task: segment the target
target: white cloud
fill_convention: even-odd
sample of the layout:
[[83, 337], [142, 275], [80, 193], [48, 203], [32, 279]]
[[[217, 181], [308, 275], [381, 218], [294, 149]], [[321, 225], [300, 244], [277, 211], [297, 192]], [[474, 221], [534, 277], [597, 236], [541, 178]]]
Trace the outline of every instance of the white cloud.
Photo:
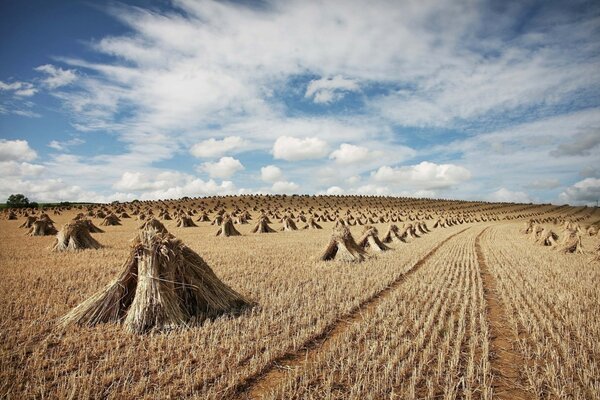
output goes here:
[[36, 71], [44, 73], [47, 76], [41, 81], [50, 89], [54, 89], [71, 84], [78, 78], [74, 70], [67, 69], [67, 70], [55, 66], [50, 64], [45, 64], [35, 68]]
[[45, 166], [25, 162], [9, 161], [0, 161], [0, 176], [36, 176], [41, 174], [45, 170]]
[[130, 172], [124, 172], [121, 177], [113, 186], [116, 190], [133, 191], [158, 190], [168, 188], [177, 185], [186, 180], [187, 176], [181, 173], [173, 171], [157, 171], [156, 173]]
[[353, 164], [359, 162], [364, 161], [370, 158], [369, 148], [363, 147], [345, 143], [342, 143], [339, 148], [331, 153], [329, 157], [330, 159], [334, 159], [337, 163], [342, 164]]
[[565, 203], [578, 205], [583, 204], [592, 205], [596, 205], [596, 202], [600, 200], [600, 179], [596, 178], [587, 178], [580, 181], [569, 187], [564, 191], [560, 193], [559, 198], [560, 201]]
[[229, 152], [240, 150], [248, 145], [247, 141], [238, 136], [229, 136], [220, 140], [212, 138], [197, 143], [190, 148], [190, 153], [194, 156], [200, 158], [209, 158], [221, 156]]
[[272, 192], [277, 193], [294, 193], [299, 189], [299, 185], [293, 182], [287, 181], [278, 181], [274, 183], [273, 184], [271, 188]]
[[280, 180], [283, 176], [281, 169], [276, 166], [272, 165], [267, 165], [269, 166], [262, 167], [261, 170], [261, 179], [266, 182], [275, 182]]
[[452, 164], [438, 164], [426, 161], [424, 161], [416, 165], [394, 168], [387, 166], [382, 166], [372, 174], [374, 180], [380, 182], [386, 182], [398, 185], [402, 185], [419, 187], [425, 189], [448, 188], [470, 179], [472, 174], [464, 167]]
[[34, 86], [33, 84], [26, 82], [16, 81], [11, 83], [7, 83], [0, 81], [0, 91], [4, 91], [11, 92], [16, 96], [21, 97], [28, 97], [32, 96], [36, 94], [38, 90]]
[[74, 138], [69, 140], [63, 141], [52, 140], [52, 141], [48, 143], [48, 147], [52, 148], [59, 151], [64, 151], [68, 150], [69, 147], [76, 146], [84, 143], [86, 142], [82, 139], [78, 138]]
[[345, 192], [345, 190], [338, 186], [331, 186], [326, 190], [326, 194], [329, 195], [343, 195]]
[[498, 202], [521, 203], [528, 203], [532, 202], [531, 198], [524, 192], [518, 191], [511, 191], [503, 187], [488, 195], [486, 200], [493, 202]]
[[30, 161], [34, 160], [37, 156], [37, 154], [34, 150], [30, 148], [28, 142], [24, 140], [12, 140], [0, 139], [0, 161]]
[[309, 82], [305, 93], [305, 97], [308, 98], [312, 97], [314, 102], [324, 104], [339, 100], [345, 96], [346, 92], [355, 92], [360, 90], [360, 88], [356, 81], [350, 79], [346, 79], [339, 75], [332, 78], [323, 78]]
[[244, 170], [244, 167], [240, 161], [234, 158], [230, 157], [222, 157], [216, 162], [206, 162], [201, 165], [200, 169], [208, 173], [210, 177], [217, 178], [229, 178], [234, 174], [239, 171]]
[[281, 159], [289, 161], [295, 161], [311, 159], [316, 159], [325, 157], [328, 151], [328, 147], [325, 141], [315, 137], [307, 137], [302, 139], [286, 136], [280, 136], [274, 143], [272, 152], [275, 159]]
[[353, 190], [352, 189], [352, 193], [363, 195], [387, 195], [391, 194], [389, 187], [385, 186], [381, 186], [373, 184], [367, 184], [359, 187]]
[[125, 172], [121, 177], [113, 186], [115, 189], [131, 193], [129, 197], [147, 200], [163, 199], [168, 198], [179, 198], [184, 196], [188, 196], [192, 197], [204, 195], [231, 194], [238, 193], [235, 185], [230, 181], [224, 181], [218, 183], [212, 179], [206, 181], [191, 175], [173, 171], [148, 171], [146, 172]]

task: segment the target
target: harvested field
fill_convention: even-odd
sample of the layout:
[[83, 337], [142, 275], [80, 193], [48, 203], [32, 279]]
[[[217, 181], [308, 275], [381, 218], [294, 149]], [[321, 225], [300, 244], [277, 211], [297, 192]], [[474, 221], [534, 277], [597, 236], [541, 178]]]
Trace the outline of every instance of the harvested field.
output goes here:
[[[102, 248], [52, 252], [55, 235], [29, 236], [25, 216], [16, 211], [17, 219], [0, 218], [0, 304], [0, 398], [39, 398], [368, 399], [394, 398], [540, 399], [600, 399], [600, 265], [596, 252], [600, 237], [586, 233], [600, 218], [598, 208], [441, 201], [378, 197], [230, 196], [162, 202], [144, 202], [62, 209], [52, 216], [57, 231], [82, 212], [98, 227], [109, 214], [133, 216], [121, 219], [120, 225], [102, 225], [103, 232], [88, 233]], [[159, 219], [168, 232], [200, 256], [221, 281], [253, 304], [242, 311], [138, 334], [129, 332], [121, 323], [61, 327], [58, 320], [118, 277], [127, 258], [136, 254], [130, 243], [142, 222], [135, 217], [142, 215]], [[391, 250], [365, 253], [363, 259], [350, 262], [320, 260], [340, 219], [357, 242], [367, 224], [375, 227], [381, 236], [395, 223], [405, 239], [385, 243]], [[523, 227], [536, 224], [557, 234], [557, 246], [539, 244]], [[568, 232], [580, 232], [582, 252], [564, 253], [557, 247]], [[242, 235], [236, 236], [214, 235], [220, 229], [211, 223], [219, 214]], [[263, 215], [269, 220], [270, 234], [252, 233]], [[282, 230], [291, 220], [301, 229], [310, 220], [324, 229]], [[179, 227], [183, 215], [195, 222]]]

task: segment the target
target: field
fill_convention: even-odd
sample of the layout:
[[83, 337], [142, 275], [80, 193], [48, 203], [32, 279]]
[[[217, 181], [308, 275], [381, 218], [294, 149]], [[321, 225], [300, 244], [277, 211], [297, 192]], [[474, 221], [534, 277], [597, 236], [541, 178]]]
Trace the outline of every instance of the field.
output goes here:
[[[7, 210], [0, 221], [0, 398], [65, 398], [338, 399], [428, 398], [451, 399], [600, 399], [600, 264], [598, 257], [600, 209], [591, 207], [482, 203], [370, 197], [245, 196], [74, 207], [46, 211], [58, 229], [82, 212], [106, 232], [91, 234], [104, 248], [69, 252], [50, 251], [56, 235], [27, 236], [22, 211], [9, 220]], [[240, 314], [230, 314], [181, 328], [137, 334], [127, 332], [120, 323], [60, 327], [59, 319], [119, 275], [144, 214], [151, 210], [168, 231], [200, 255], [223, 282], [255, 303]], [[388, 243], [389, 251], [368, 254], [363, 262], [320, 261], [338, 219], [344, 219], [354, 239], [359, 240], [366, 224], [376, 227], [381, 239], [390, 225], [426, 223], [428, 230], [405, 240]], [[233, 216], [247, 210], [251, 217], [246, 224], [234, 224], [242, 236], [214, 236], [219, 227], [211, 223], [220, 209]], [[280, 232], [284, 215], [291, 214], [299, 229], [306, 224], [297, 217], [315, 215], [322, 228]], [[102, 226], [98, 212], [110, 213], [118, 208], [131, 215], [116, 226]], [[177, 227], [177, 215], [186, 212], [194, 221], [205, 211], [210, 220], [188, 227]], [[264, 234], [250, 233], [262, 213], [276, 232]], [[545, 246], [536, 241], [544, 228], [557, 233], [556, 245]], [[580, 240], [574, 253], [561, 251], [568, 231]], [[166, 210], [172, 219], [158, 218], [160, 210]]]

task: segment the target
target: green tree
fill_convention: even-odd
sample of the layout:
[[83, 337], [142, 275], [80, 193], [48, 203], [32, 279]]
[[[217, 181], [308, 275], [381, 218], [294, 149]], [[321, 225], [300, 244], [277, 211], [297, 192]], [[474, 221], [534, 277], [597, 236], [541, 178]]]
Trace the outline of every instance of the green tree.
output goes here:
[[15, 208], [22, 208], [29, 207], [30, 203], [27, 197], [26, 197], [22, 194], [11, 194], [8, 198], [6, 204], [8, 207]]

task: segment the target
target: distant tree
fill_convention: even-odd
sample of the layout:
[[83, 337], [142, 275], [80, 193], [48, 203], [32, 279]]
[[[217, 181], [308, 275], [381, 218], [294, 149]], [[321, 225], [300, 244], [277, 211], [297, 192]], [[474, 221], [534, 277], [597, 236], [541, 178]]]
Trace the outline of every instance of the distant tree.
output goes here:
[[22, 194], [11, 194], [8, 198], [6, 203], [7, 207], [16, 208], [23, 208], [30, 207], [30, 203], [27, 197], [26, 197]]

